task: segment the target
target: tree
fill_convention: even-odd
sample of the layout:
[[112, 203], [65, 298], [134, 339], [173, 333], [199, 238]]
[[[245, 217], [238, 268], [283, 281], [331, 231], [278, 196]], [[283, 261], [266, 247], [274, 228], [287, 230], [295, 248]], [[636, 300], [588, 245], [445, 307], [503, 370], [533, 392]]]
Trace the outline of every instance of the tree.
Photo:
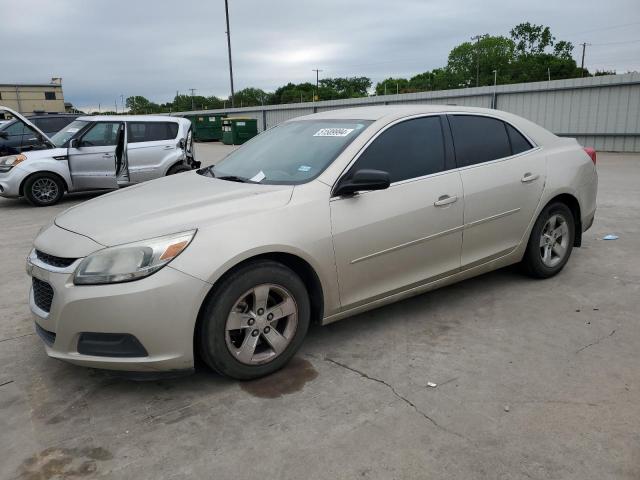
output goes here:
[[514, 54], [515, 46], [513, 40], [500, 36], [492, 36], [485, 34], [475, 43], [465, 42], [451, 50], [448, 58], [447, 69], [449, 73], [451, 84], [449, 88], [462, 88], [476, 85], [476, 76], [479, 71], [479, 86], [493, 84], [494, 78], [493, 70], [497, 70], [503, 83], [510, 82], [509, 67], [514, 60]]
[[376, 84], [376, 95], [389, 95], [399, 93], [408, 93], [407, 91], [409, 88], [409, 80], [402, 78], [396, 78], [390, 77]]
[[270, 94], [260, 89], [256, 88], [249, 87], [236, 92], [235, 91], [234, 101], [235, 107], [246, 106], [257, 106], [265, 104], [269, 104]]
[[158, 113], [160, 109], [159, 105], [154, 103], [150, 101], [146, 98], [142, 96], [131, 96], [126, 99], [126, 106], [130, 114], [139, 114]]
[[516, 52], [517, 55], [534, 55], [544, 53], [547, 48], [553, 46], [555, 39], [550, 32], [550, 28], [545, 26], [532, 24], [528, 22], [524, 22], [514, 27], [510, 32], [511, 37], [515, 44]]

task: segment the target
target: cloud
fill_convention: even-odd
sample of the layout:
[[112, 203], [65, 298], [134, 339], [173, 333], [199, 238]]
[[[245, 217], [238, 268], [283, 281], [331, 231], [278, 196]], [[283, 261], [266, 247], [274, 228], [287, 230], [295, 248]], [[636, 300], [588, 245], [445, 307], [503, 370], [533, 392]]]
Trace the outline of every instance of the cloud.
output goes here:
[[[408, 76], [443, 65], [451, 48], [478, 33], [507, 34], [510, 28], [524, 20], [549, 25], [558, 39], [589, 42], [586, 65], [591, 69], [602, 68], [619, 70], [640, 69], [639, 43], [603, 45], [608, 42], [639, 40], [640, 4], [635, 0], [614, 0], [604, 3], [593, 0], [539, 0], [533, 4], [521, 2], [453, 0], [447, 2], [426, 0], [363, 1], [326, 0], [319, 2], [284, 0], [269, 2], [258, 0], [229, 0], [230, 10], [235, 83], [237, 89], [251, 86], [272, 90], [289, 81], [315, 81], [314, 68], [321, 68], [324, 76], [370, 76], [375, 82], [392, 75]], [[110, 105], [122, 95], [143, 95], [157, 102], [169, 101], [177, 91], [185, 93], [192, 87], [200, 94], [226, 96], [229, 92], [224, 10], [224, 0], [182, 0], [178, 2], [162, 0], [111, 0], [104, 2], [76, 0], [0, 0], [0, 43], [2, 47], [0, 83], [23, 82], [46, 82], [53, 76], [63, 77], [65, 97], [77, 106]], [[635, 27], [604, 28], [635, 22]]]

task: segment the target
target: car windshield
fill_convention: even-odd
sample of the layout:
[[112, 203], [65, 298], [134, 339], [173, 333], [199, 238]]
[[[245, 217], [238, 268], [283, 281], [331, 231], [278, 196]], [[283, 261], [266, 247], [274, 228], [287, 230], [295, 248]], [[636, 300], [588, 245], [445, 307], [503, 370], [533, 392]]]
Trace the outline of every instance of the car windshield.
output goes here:
[[215, 177], [237, 181], [244, 181], [267, 184], [300, 184], [315, 178], [372, 122], [365, 120], [305, 120], [284, 123], [262, 133], [232, 153], [211, 169]]
[[90, 122], [81, 120], [75, 120], [57, 133], [51, 138], [52, 142], [58, 147], [65, 147], [68, 141], [79, 131], [86, 126]]

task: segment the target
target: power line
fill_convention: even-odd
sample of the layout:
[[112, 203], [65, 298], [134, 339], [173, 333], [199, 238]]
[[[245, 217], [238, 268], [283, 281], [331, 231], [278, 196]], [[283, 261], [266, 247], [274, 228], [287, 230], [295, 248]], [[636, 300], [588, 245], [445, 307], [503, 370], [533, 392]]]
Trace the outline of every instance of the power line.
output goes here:
[[616, 28], [620, 28], [630, 26], [639, 25], [640, 23], [640, 22], [632, 22], [634, 23], [630, 23], [614, 25], [587, 30], [569, 33], [568, 35], [573, 35], [592, 32], [612, 29]]

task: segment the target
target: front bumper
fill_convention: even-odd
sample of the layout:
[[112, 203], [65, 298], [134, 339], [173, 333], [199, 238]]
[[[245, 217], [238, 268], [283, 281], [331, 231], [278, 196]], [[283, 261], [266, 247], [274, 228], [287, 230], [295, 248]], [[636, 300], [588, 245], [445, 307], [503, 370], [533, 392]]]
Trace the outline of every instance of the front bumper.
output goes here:
[[[36, 325], [36, 329], [43, 341], [47, 355], [51, 357], [88, 367], [141, 372], [151, 372], [193, 369], [193, 334], [199, 309], [210, 288], [209, 284], [167, 266], [150, 276], [137, 281], [117, 284], [86, 286], [73, 285], [73, 272], [80, 260], [67, 268], [59, 269], [45, 265], [30, 256], [27, 263], [27, 271], [33, 277], [50, 285], [54, 293], [48, 312], [37, 306], [34, 296], [34, 287], [30, 290], [29, 303]], [[95, 334], [103, 333], [136, 338], [143, 347], [146, 357], [88, 355], [80, 353], [78, 348], [81, 337], [86, 333]]]
[[16, 166], [7, 172], [0, 173], [0, 197], [15, 198], [19, 197], [19, 190], [22, 182], [30, 173]]

